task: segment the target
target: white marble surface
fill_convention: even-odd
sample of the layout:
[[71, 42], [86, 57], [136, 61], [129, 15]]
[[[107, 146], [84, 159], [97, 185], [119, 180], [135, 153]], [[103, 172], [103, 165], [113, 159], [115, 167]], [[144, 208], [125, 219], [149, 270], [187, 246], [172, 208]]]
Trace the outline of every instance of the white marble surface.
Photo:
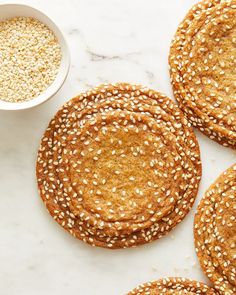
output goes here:
[[167, 59], [170, 40], [183, 16], [195, 1], [191, 0], [167, 0], [163, 1], [151, 0], [30, 0], [18, 2], [32, 5], [48, 14], [61, 28], [67, 37], [71, 53], [72, 63], [69, 75], [64, 85], [57, 95], [47, 103], [31, 110], [16, 112], [0, 112], [0, 295], [49, 295], [53, 294], [88, 295], [121, 295], [143, 282], [167, 276], [183, 276], [208, 282], [200, 269], [194, 250], [192, 228], [194, 211], [198, 202], [206, 189], [222, 171], [235, 162], [236, 153], [215, 143], [197, 132], [201, 147], [203, 166], [203, 177], [197, 201], [192, 211], [182, 223], [166, 237], [160, 240], [136, 249], [112, 251], [103, 249], [93, 248], [73, 238], [58, 226], [47, 213], [37, 193], [35, 175], [35, 162], [38, 145], [42, 134], [52, 116], [61, 104], [81, 91], [102, 82], [126, 81], [140, 83], [162, 91], [173, 98], [168, 77]]

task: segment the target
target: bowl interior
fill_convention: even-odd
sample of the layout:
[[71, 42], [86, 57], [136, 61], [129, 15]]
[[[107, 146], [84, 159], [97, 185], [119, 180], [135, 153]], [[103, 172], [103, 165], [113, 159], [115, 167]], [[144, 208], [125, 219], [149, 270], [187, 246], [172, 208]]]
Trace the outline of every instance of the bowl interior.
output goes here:
[[62, 85], [65, 80], [68, 73], [70, 63], [70, 59], [68, 47], [65, 39], [61, 32], [54, 22], [48, 17], [45, 14], [34, 8], [26, 5], [16, 4], [2, 4], [0, 7], [0, 21], [17, 16], [21, 16], [32, 17], [37, 19], [48, 26], [54, 33], [57, 38], [60, 45], [61, 46], [62, 58], [58, 73], [54, 81], [47, 89], [47, 90], [37, 97], [31, 100], [24, 102], [17, 103], [13, 103], [7, 102], [0, 100], [0, 109], [5, 110], [17, 110], [30, 108], [44, 102], [54, 95], [59, 89]]

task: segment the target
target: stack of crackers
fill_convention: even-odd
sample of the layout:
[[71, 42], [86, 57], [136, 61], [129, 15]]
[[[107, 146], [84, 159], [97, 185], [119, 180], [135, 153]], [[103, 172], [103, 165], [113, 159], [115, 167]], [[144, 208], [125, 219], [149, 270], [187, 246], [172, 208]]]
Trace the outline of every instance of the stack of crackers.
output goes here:
[[[102, 85], [78, 96], [68, 102], [62, 107], [51, 121], [42, 139], [37, 162], [37, 175], [39, 192], [49, 212], [60, 225], [75, 237], [91, 245], [113, 249], [133, 247], [159, 239], [181, 222], [191, 208], [197, 195], [201, 174], [201, 166], [199, 146], [191, 125], [196, 127], [210, 138], [225, 146], [236, 149], [236, 13], [236, 0], [206, 0], [194, 6], [189, 12], [179, 27], [171, 45], [169, 60], [171, 80], [175, 97], [179, 106], [163, 94], [142, 86], [123, 83]], [[236, 165], [233, 165], [217, 179], [215, 183], [210, 187], [201, 201], [196, 214], [194, 229], [195, 244], [201, 267], [213, 284], [214, 289], [201, 283], [181, 278], [169, 278], [144, 284], [133, 290], [128, 294], [217, 294], [236, 295]]]

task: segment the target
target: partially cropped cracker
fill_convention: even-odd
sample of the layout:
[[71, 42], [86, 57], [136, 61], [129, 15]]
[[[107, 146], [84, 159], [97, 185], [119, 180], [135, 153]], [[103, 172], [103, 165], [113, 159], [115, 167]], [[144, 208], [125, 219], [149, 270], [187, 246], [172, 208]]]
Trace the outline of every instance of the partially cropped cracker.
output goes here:
[[171, 80], [174, 94], [181, 108], [187, 116], [191, 123], [210, 138], [225, 146], [229, 146], [234, 149], [236, 148], [236, 83], [236, 0], [231, 0], [227, 1], [223, 0], [208, 0], [195, 4], [179, 26], [171, 45], [169, 59]]
[[196, 249], [201, 266], [203, 270], [210, 280], [214, 283], [215, 287], [221, 294], [230, 295], [236, 294], [236, 164], [235, 164], [219, 176], [217, 180], [212, 184], [199, 204], [195, 219], [194, 232]]
[[170, 294], [181, 295], [185, 294], [190, 295], [198, 294], [203, 295], [216, 295], [217, 293], [214, 289], [200, 282], [184, 278], [178, 278], [180, 277], [174, 278], [166, 278], [151, 282], [145, 283], [136, 288], [127, 294], [128, 295], [161, 295]]
[[103, 85], [77, 97], [70, 101], [59, 111], [51, 122], [42, 140], [37, 166], [37, 174], [40, 193], [50, 213], [54, 219], [72, 234], [78, 238], [93, 245], [111, 248], [120, 248], [136, 246], [159, 238], [171, 230], [175, 225], [181, 221], [191, 208], [196, 196], [201, 175], [201, 165], [198, 145], [194, 134], [182, 113], [171, 100], [157, 92], [138, 86], [122, 83], [113, 85]]

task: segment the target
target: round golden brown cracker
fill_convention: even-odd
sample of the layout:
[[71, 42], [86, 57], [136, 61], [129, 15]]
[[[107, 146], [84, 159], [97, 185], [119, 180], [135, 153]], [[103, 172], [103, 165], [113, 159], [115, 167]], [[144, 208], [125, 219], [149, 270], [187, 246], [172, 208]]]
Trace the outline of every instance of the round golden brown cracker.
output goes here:
[[78, 238], [93, 245], [111, 248], [120, 248], [136, 246], [159, 238], [171, 230], [175, 225], [181, 221], [191, 208], [196, 196], [201, 175], [201, 165], [198, 144], [191, 128], [181, 112], [172, 101], [159, 93], [142, 87], [121, 83], [113, 85], [103, 85], [73, 99], [63, 106], [50, 123], [42, 140], [37, 163], [37, 171], [38, 183], [41, 196], [54, 219], [72, 234]]
[[195, 218], [194, 233], [196, 250], [202, 269], [208, 277], [214, 284], [215, 288], [222, 294], [236, 294], [236, 198], [236, 164], [235, 164], [219, 176], [217, 180], [210, 186], [205, 195], [199, 204]]
[[172, 277], [174, 278], [166, 278], [151, 282], [145, 283], [136, 288], [127, 294], [128, 295], [164, 295], [168, 294], [183, 295], [183, 294], [190, 295], [198, 294], [205, 295], [216, 295], [217, 293], [214, 289], [210, 287], [205, 284], [189, 279], [177, 277], [178, 278]]
[[210, 138], [225, 146], [229, 146], [234, 149], [236, 148], [236, 83], [236, 0], [227, 1], [219, 0], [207, 0], [196, 4], [189, 12], [179, 26], [171, 45], [169, 59], [171, 79], [174, 95], [181, 108], [191, 123]]

